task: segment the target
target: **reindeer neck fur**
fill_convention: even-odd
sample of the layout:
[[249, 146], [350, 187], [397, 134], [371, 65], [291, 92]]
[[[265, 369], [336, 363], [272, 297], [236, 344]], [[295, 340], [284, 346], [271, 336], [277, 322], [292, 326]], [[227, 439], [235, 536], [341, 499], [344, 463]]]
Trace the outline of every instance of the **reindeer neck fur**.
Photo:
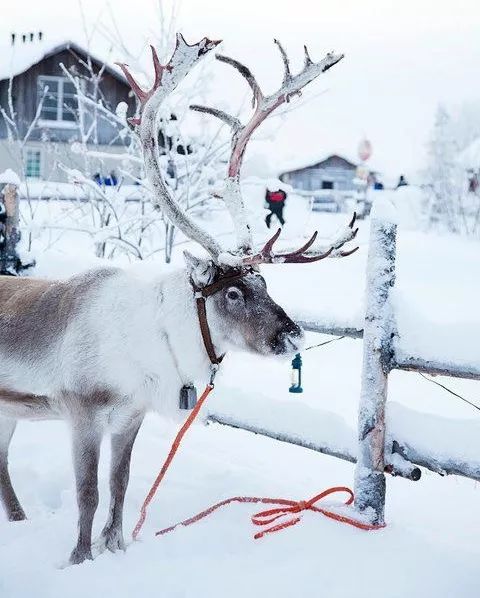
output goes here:
[[[193, 382], [203, 383], [207, 381], [209, 377], [211, 364], [202, 339], [195, 300], [195, 292], [188, 273], [185, 269], [178, 269], [166, 275], [157, 283], [158, 293], [161, 298], [161, 313], [162, 329], [175, 362], [175, 366], [181, 380], [180, 388], [183, 384]], [[222, 322], [213, 310], [211, 303], [207, 300], [206, 307], [208, 323], [213, 343], [217, 354], [223, 354], [228, 349]]]

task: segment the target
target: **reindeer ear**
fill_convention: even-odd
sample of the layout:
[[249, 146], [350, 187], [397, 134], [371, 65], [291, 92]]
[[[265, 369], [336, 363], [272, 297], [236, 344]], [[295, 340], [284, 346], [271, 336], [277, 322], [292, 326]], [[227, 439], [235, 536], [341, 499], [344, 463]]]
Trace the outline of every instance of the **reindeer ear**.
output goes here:
[[187, 266], [187, 270], [196, 286], [202, 287], [207, 285], [214, 281], [216, 267], [212, 260], [197, 257], [185, 250], [184, 255], [185, 261]]

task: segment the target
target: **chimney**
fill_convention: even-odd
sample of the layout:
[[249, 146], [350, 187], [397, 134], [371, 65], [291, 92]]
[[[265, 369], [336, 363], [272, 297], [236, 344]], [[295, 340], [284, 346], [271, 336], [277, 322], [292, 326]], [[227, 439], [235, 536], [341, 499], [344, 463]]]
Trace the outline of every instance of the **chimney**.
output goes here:
[[11, 45], [13, 46], [15, 44], [16, 34], [12, 32], [11, 35]]

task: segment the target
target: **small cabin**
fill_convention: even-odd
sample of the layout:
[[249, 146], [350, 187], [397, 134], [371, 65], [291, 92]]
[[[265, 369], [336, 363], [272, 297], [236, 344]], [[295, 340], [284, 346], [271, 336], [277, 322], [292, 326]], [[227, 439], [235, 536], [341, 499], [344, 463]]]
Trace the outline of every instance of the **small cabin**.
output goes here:
[[[78, 78], [87, 95], [95, 95], [105, 107], [114, 112], [119, 102], [125, 102], [131, 115], [135, 110], [135, 99], [125, 78], [118, 68], [95, 56], [74, 42], [48, 43], [40, 32], [20, 35], [12, 34], [8, 46], [0, 48], [0, 172], [10, 168], [18, 173], [21, 178], [61, 181], [67, 177], [57, 165], [61, 162], [69, 167], [82, 169], [83, 156], [77, 156], [70, 150], [73, 143], [80, 140], [78, 101], [75, 86], [64, 71]], [[118, 128], [101, 110], [87, 105], [84, 111], [85, 122], [84, 131], [91, 126], [93, 132], [88, 143], [94, 145], [97, 151], [109, 153], [125, 142], [118, 134]], [[98, 87], [96, 93], [92, 94], [94, 85], [92, 73], [98, 77]], [[108, 170], [115, 168], [114, 160], [109, 160]], [[15, 116], [11, 120], [12, 107]], [[100, 173], [107, 177], [110, 172]], [[91, 65], [90, 73], [86, 65]], [[99, 169], [106, 166], [98, 164]]]
[[349, 191], [354, 191], [356, 187], [354, 181], [356, 174], [357, 165], [351, 162], [345, 158], [334, 154], [321, 161], [314, 164], [297, 169], [282, 173], [279, 178], [284, 182], [292, 186], [294, 189], [308, 191], [328, 190]]
[[307, 166], [283, 172], [279, 176], [280, 180], [291, 185], [297, 194], [312, 198], [312, 209], [322, 211], [341, 211], [346, 201], [355, 197], [358, 189], [357, 169], [358, 165], [339, 155], [333, 154], [323, 160]]

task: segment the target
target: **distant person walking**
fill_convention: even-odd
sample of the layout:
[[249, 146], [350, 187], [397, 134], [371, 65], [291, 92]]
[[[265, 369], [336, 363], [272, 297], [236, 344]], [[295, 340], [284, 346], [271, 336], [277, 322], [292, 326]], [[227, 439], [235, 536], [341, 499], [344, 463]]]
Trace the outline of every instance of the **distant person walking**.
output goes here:
[[400, 177], [396, 188], [398, 189], [399, 188], [404, 186], [408, 186], [408, 184], [407, 180], [406, 180], [404, 175], [400, 175]]
[[271, 222], [272, 217], [275, 215], [279, 221], [282, 226], [285, 224], [283, 213], [287, 196], [286, 192], [280, 189], [277, 191], [271, 191], [267, 189], [265, 196], [265, 200], [268, 208], [270, 212], [266, 217], [265, 221], [268, 228], [270, 228]]

